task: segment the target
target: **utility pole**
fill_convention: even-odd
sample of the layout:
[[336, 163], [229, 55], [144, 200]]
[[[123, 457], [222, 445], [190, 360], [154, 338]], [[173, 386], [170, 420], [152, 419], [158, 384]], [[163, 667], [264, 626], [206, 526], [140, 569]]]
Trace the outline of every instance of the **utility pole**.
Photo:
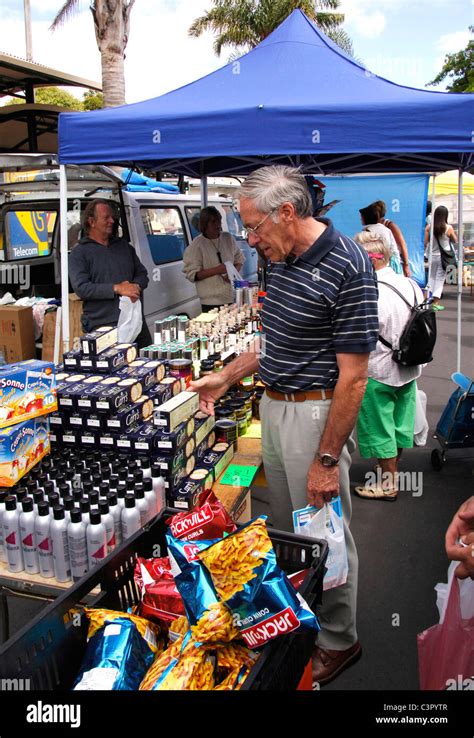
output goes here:
[[32, 44], [31, 14], [30, 4], [30, 0], [24, 0], [24, 15], [25, 29], [26, 51], [26, 61], [33, 61]]

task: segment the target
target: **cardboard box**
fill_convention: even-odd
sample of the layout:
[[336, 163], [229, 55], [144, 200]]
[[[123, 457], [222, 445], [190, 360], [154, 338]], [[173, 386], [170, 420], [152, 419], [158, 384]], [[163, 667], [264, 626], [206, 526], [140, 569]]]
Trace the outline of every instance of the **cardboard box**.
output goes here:
[[24, 421], [28, 419], [41, 416], [57, 410], [56, 381], [54, 365], [50, 363], [30, 359], [16, 364], [10, 364], [0, 367], [0, 428], [10, 426]]
[[34, 418], [4, 429], [0, 431], [0, 486], [7, 487], [12, 487], [34, 466], [50, 451], [49, 428], [48, 420], [44, 418]]
[[82, 351], [84, 355], [90, 355], [95, 356], [99, 354], [117, 343], [117, 328], [110, 326], [103, 326], [83, 336], [81, 340]]
[[115, 415], [111, 416], [106, 419], [106, 424], [107, 430], [125, 432], [129, 429], [137, 427], [153, 417], [153, 401], [149, 399], [146, 395], [142, 395], [142, 397], [136, 402], [126, 406], [118, 411]]
[[[57, 309], [47, 311], [44, 317], [42, 344], [42, 360], [47, 361], [54, 361], [55, 357], [55, 344]], [[69, 294], [69, 314], [70, 348], [77, 347], [79, 340], [83, 333], [81, 318], [83, 310], [83, 302], [74, 294]], [[59, 340], [57, 349], [59, 358], [63, 352], [62, 332], [60, 327], [59, 334]]]
[[174, 431], [180, 424], [189, 420], [199, 410], [199, 396], [197, 392], [184, 391], [177, 395], [167, 402], [162, 405], [155, 411], [154, 422], [157, 426], [170, 433]]
[[6, 361], [8, 364], [28, 359], [34, 359], [36, 355], [34, 332], [33, 312], [31, 307], [21, 307], [13, 305], [0, 306], [0, 349], [3, 353]]

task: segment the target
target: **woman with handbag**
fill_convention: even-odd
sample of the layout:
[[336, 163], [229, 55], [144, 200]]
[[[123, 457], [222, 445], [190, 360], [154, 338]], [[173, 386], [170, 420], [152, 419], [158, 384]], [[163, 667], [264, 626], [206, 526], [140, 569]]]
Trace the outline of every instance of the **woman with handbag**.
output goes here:
[[[457, 236], [452, 226], [448, 224], [448, 209], [444, 206], [439, 206], [434, 210], [433, 223], [433, 243], [430, 280], [433, 297], [433, 308], [437, 310], [444, 310], [444, 306], [440, 304], [444, 284], [446, 277], [446, 270], [448, 266], [457, 266], [456, 251], [454, 247], [457, 242]], [[430, 234], [430, 227], [428, 224], [425, 229], [425, 234], [424, 241], [425, 247], [429, 244]]]

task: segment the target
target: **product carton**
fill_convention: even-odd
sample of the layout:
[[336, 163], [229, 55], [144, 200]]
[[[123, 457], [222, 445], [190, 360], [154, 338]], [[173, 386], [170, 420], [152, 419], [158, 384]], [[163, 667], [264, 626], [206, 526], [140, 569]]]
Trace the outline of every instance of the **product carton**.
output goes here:
[[13, 486], [37, 463], [50, 451], [49, 426], [47, 418], [35, 418], [0, 430], [0, 486], [7, 487]]
[[0, 428], [5, 427], [22, 422], [28, 419], [47, 414], [57, 410], [55, 372], [53, 363], [33, 360], [28, 360], [17, 364], [7, 365], [0, 367]]
[[5, 360], [9, 363], [19, 362], [26, 359], [30, 359], [36, 357], [36, 350], [34, 334], [33, 312], [31, 307], [21, 307], [14, 305], [9, 305], [5, 306], [0, 306], [0, 351], [4, 354]]

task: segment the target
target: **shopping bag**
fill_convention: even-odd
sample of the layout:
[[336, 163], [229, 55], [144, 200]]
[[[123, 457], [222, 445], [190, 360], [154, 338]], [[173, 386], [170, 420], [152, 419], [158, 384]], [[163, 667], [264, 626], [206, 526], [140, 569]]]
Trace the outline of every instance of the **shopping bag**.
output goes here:
[[228, 277], [231, 284], [236, 280], [241, 282], [242, 276], [232, 263], [231, 261], [225, 261], [224, 264], [226, 268]]
[[346, 583], [348, 572], [348, 559], [344, 533], [340, 498], [336, 498], [319, 510], [315, 507], [309, 506], [293, 513], [295, 533], [308, 537], [327, 540], [328, 546], [328, 555], [326, 563], [327, 570], [323, 580], [323, 590], [333, 589]]
[[121, 296], [119, 303], [120, 312], [117, 327], [118, 343], [133, 343], [141, 331], [142, 327], [142, 309], [140, 300], [133, 302], [129, 297]]
[[472, 599], [474, 595], [474, 580], [469, 579], [462, 583], [462, 596], [466, 601], [467, 607], [461, 607], [461, 582], [453, 575], [443, 621], [417, 635], [420, 690], [431, 690], [474, 689], [474, 616], [464, 618], [462, 614], [469, 610], [472, 614]]
[[425, 446], [427, 439], [429, 430], [429, 426], [426, 415], [427, 399], [426, 393], [422, 390], [420, 390], [416, 385], [416, 404], [414, 430], [414, 445], [419, 446]]

